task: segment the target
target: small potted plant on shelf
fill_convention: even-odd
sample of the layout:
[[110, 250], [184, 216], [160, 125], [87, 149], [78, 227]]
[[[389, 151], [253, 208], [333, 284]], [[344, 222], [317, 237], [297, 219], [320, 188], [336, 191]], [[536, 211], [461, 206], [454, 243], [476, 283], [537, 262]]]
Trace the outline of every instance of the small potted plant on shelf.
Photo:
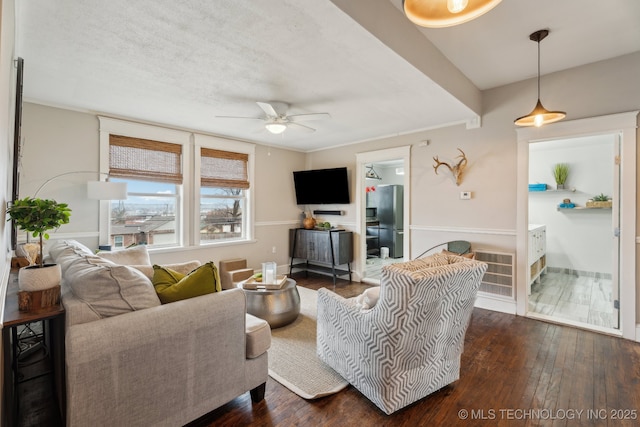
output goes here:
[[565, 184], [568, 176], [569, 170], [569, 165], [565, 163], [559, 163], [554, 166], [553, 171], [554, 178], [557, 185], [557, 190], [565, 189]]
[[595, 196], [591, 199], [587, 201], [586, 206], [586, 207], [595, 208], [611, 208], [612, 206], [612, 202], [608, 196], [603, 193], [600, 194]]
[[20, 290], [27, 291], [34, 291], [48, 289], [60, 284], [61, 276], [61, 270], [59, 264], [45, 264], [43, 258], [43, 240], [50, 238], [47, 232], [69, 222], [71, 210], [66, 203], [59, 203], [53, 200], [27, 197], [13, 201], [7, 209], [8, 220], [13, 220], [16, 227], [39, 239], [39, 260], [34, 264], [20, 269], [18, 275], [18, 282]]

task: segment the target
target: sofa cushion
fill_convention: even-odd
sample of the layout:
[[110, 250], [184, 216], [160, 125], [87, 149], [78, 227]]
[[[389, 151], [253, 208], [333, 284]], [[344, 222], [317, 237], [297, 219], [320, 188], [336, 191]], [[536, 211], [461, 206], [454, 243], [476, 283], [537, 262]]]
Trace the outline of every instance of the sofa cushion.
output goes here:
[[256, 317], [250, 314], [246, 314], [245, 332], [246, 334], [246, 359], [252, 359], [258, 357], [269, 349], [271, 341], [271, 330], [267, 321]]
[[109, 317], [137, 310], [158, 306], [160, 302], [154, 291], [151, 281], [141, 272], [133, 268], [114, 264], [95, 255], [77, 254], [77, 258], [73, 262], [69, 262], [64, 275], [64, 279], [74, 295], [86, 304], [97, 314], [102, 318]]
[[[200, 261], [196, 260], [180, 263], [166, 264], [162, 266], [164, 267], [185, 275], [188, 274], [197, 268], [201, 266]], [[154, 269], [153, 265], [130, 265], [130, 266], [140, 271], [151, 280], [153, 280], [154, 273]]]
[[383, 269], [389, 269], [401, 272], [414, 272], [433, 267], [446, 265], [450, 263], [448, 255], [441, 253], [438, 253], [410, 261], [392, 264], [383, 267]]
[[211, 293], [221, 291], [221, 286], [217, 269], [213, 262], [208, 262], [186, 275], [165, 267], [154, 265], [153, 285], [160, 300], [164, 304]]
[[80, 256], [85, 255], [94, 256], [93, 252], [88, 248], [75, 240], [59, 240], [52, 243], [52, 245], [48, 248], [50, 256], [54, 263], [57, 263], [61, 265], [62, 273], [64, 278], [66, 268]]
[[129, 248], [113, 251], [100, 251], [97, 255], [116, 264], [123, 265], [151, 265], [149, 254], [145, 245], [140, 245]]

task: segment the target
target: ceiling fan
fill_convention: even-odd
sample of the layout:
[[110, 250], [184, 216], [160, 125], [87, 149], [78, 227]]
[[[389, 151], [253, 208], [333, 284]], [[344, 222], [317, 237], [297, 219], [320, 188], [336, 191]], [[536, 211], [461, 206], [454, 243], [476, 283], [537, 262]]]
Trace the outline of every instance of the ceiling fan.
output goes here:
[[299, 123], [303, 122], [326, 119], [331, 117], [329, 113], [313, 113], [295, 114], [287, 115], [286, 112], [290, 106], [287, 103], [272, 101], [270, 102], [256, 102], [258, 106], [265, 112], [265, 117], [250, 117], [228, 116], [216, 116], [216, 118], [244, 119], [261, 120], [265, 122], [265, 128], [270, 132], [274, 134], [280, 134], [290, 128], [295, 128], [309, 132], [315, 132], [314, 128]]

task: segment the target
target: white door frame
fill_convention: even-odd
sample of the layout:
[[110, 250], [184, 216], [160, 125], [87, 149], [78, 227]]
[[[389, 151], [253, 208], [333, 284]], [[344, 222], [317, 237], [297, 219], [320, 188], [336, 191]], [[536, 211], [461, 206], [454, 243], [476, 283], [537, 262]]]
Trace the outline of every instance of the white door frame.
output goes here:
[[394, 148], [365, 152], [356, 154], [356, 195], [355, 199], [356, 207], [356, 236], [359, 236], [355, 249], [355, 271], [361, 281], [364, 276], [366, 265], [366, 238], [364, 238], [366, 231], [366, 221], [364, 213], [366, 208], [365, 183], [366, 164], [387, 160], [402, 159], [405, 173], [403, 180], [403, 192], [404, 196], [403, 201], [403, 219], [404, 223], [403, 252], [405, 261], [409, 257], [410, 239], [409, 226], [410, 228], [410, 203], [411, 193], [410, 182], [411, 168], [410, 162], [411, 146], [403, 146]]
[[518, 315], [526, 316], [528, 304], [527, 286], [529, 274], [528, 257], [528, 185], [529, 163], [529, 143], [554, 139], [601, 134], [619, 134], [621, 159], [620, 170], [620, 322], [619, 334], [626, 339], [640, 341], [640, 337], [636, 332], [636, 228], [636, 151], [638, 111], [560, 122], [539, 128], [517, 128], [517, 232], [517, 300], [516, 311]]

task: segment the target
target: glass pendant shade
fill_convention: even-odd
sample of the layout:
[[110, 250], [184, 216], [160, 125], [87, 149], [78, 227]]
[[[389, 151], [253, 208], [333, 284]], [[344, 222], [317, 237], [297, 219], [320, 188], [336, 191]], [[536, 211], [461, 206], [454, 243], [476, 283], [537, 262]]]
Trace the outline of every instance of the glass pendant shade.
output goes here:
[[286, 124], [280, 123], [267, 123], [265, 126], [267, 130], [273, 134], [280, 134], [284, 132], [287, 128]]
[[452, 26], [464, 23], [472, 20], [488, 12], [500, 3], [503, 0], [403, 0], [403, 10], [408, 19], [417, 25], [432, 28], [439, 28]]

